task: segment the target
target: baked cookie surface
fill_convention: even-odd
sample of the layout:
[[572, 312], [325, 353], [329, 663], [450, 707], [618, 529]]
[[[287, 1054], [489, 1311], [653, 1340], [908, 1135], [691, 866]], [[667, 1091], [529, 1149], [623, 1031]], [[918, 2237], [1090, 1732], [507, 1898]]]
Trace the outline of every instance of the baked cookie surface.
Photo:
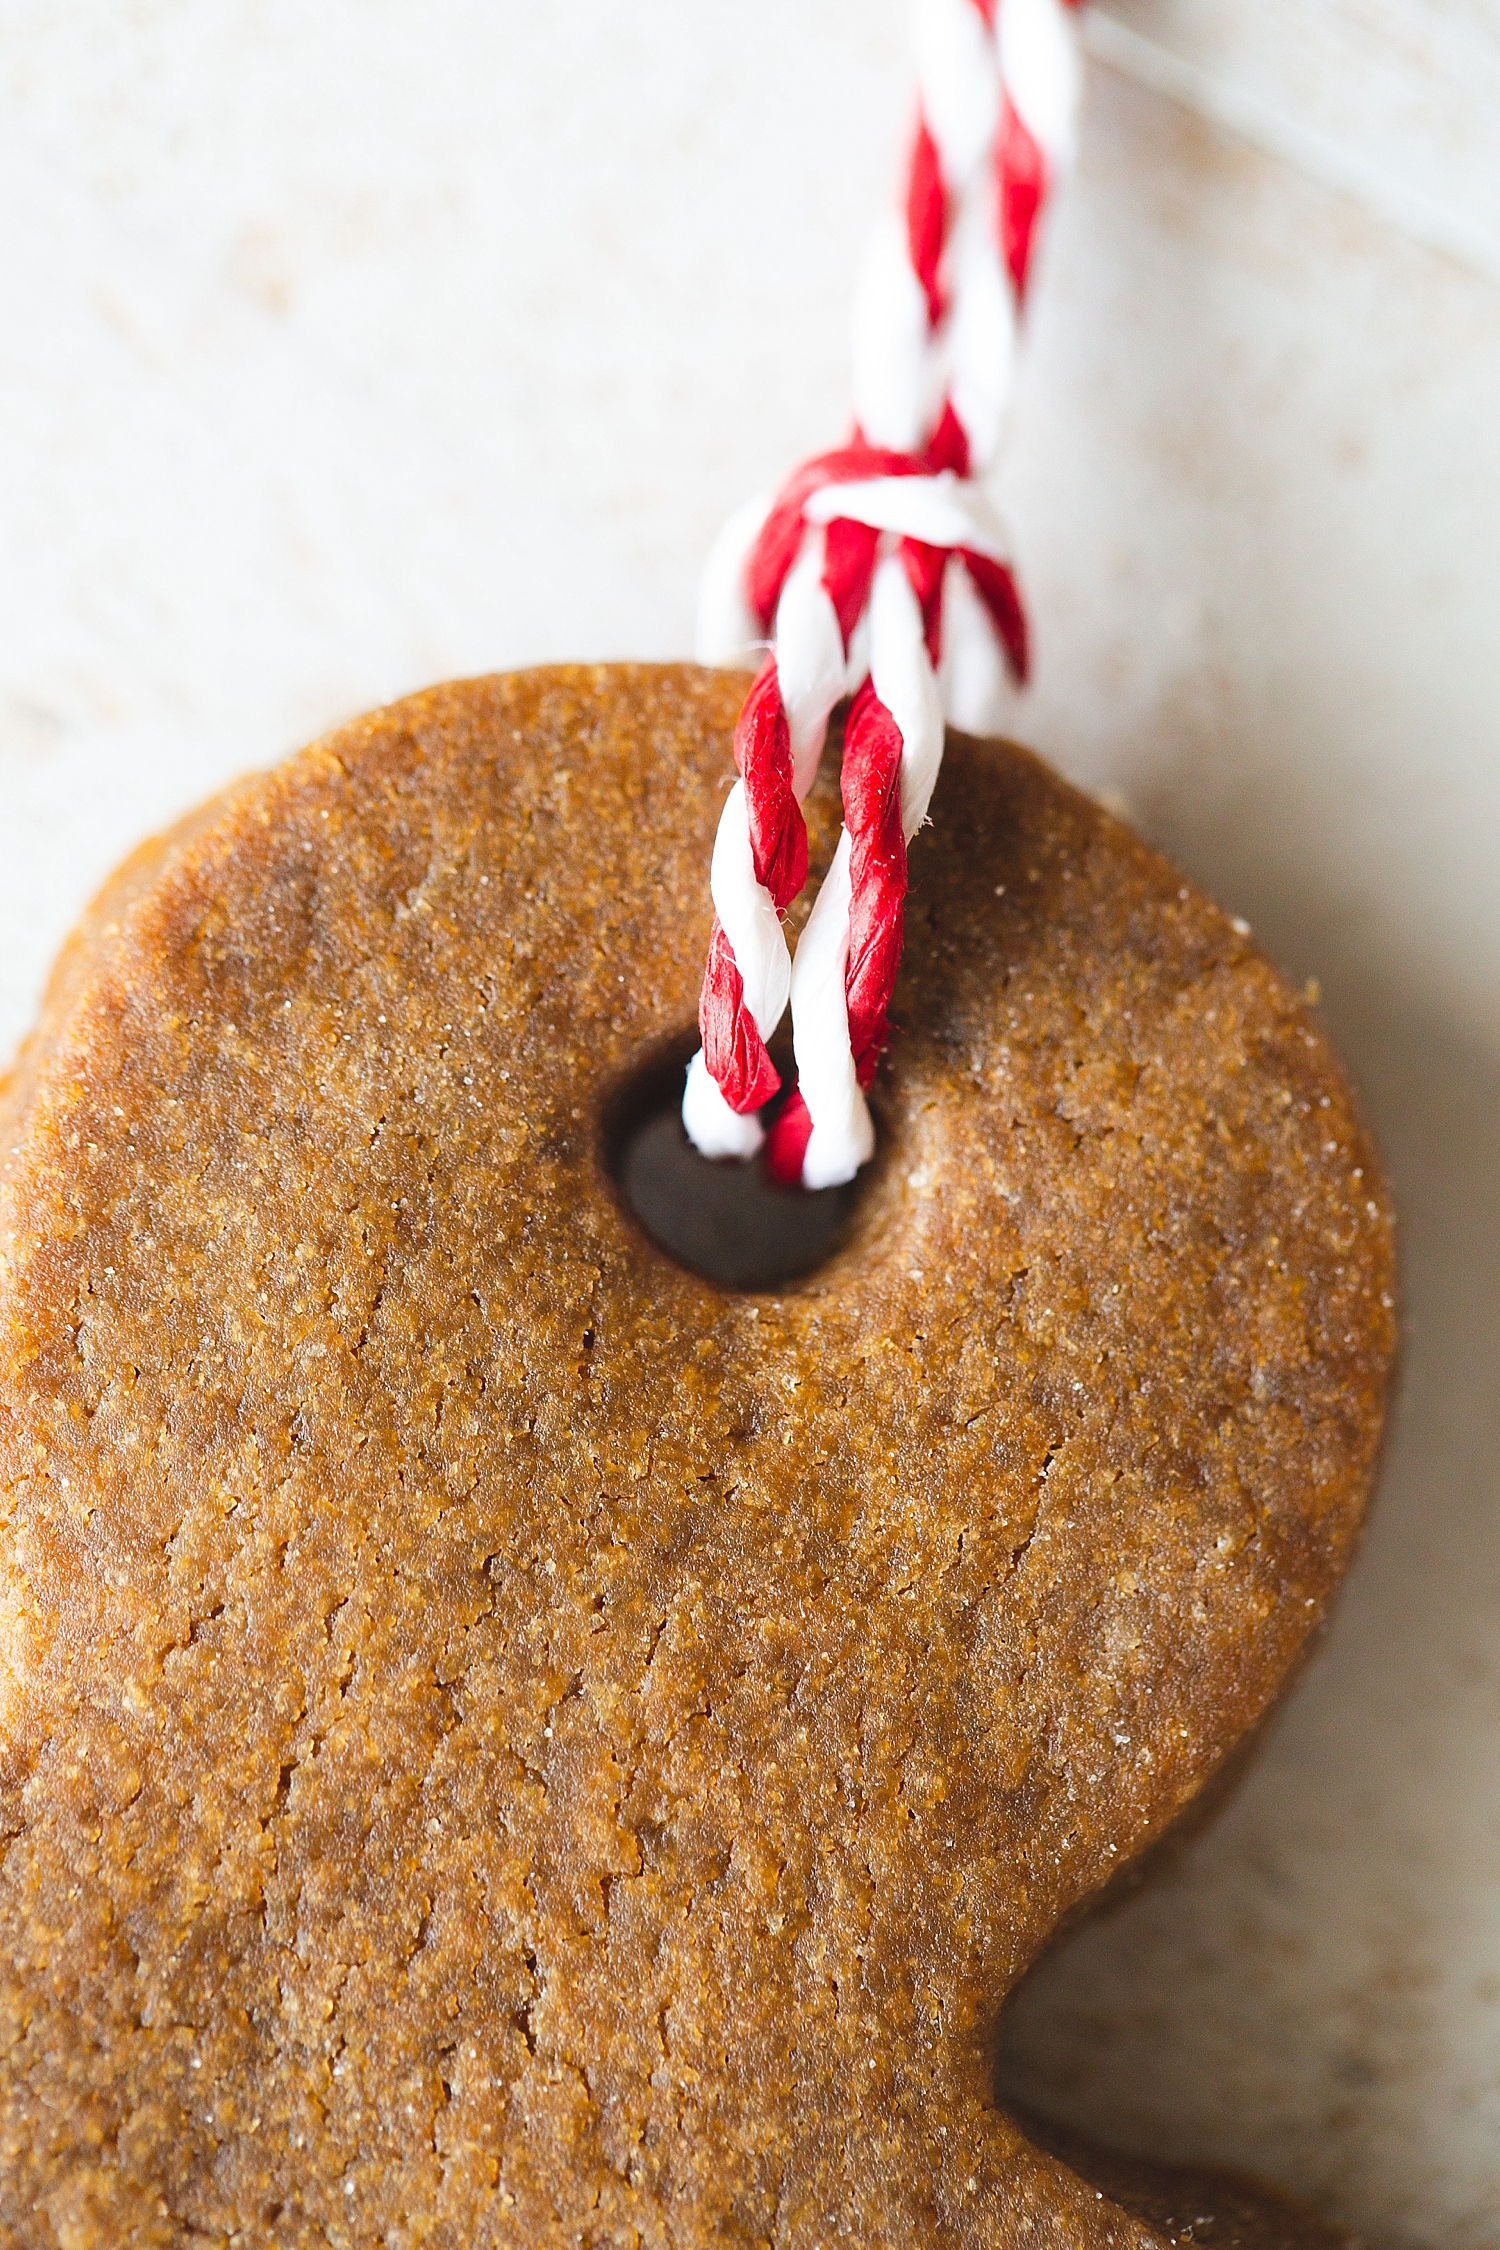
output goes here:
[[[4, 2245], [832, 2245], [1151, 2245], [1178, 2238], [1165, 2203], [1043, 2152], [996, 2105], [990, 2072], [999, 2007], [1054, 1929], [1172, 1824], [1279, 1694], [1338, 1584], [1369, 1492], [1394, 1341], [1391, 1219], [1377, 1165], [1339, 1069], [1302, 1004], [1206, 898], [1023, 751], [955, 738], [912, 867], [896, 1037], [876, 1085], [881, 1147], [842, 1249], [779, 1296], [722, 1292], [663, 1258], [620, 1204], [603, 1159], [610, 1105], [693, 1022], [707, 920], [705, 875], [743, 680], [682, 667], [552, 670], [442, 687], [367, 718], [227, 796], [127, 865], [74, 940], [0, 1105], [0, 1600], [9, 1661], [0, 1721], [0, 2234]], [[1318, 2230], [1224, 2204], [1220, 2244], [1331, 2241]], [[832, 849], [836, 797], [811, 806], [815, 864]]]

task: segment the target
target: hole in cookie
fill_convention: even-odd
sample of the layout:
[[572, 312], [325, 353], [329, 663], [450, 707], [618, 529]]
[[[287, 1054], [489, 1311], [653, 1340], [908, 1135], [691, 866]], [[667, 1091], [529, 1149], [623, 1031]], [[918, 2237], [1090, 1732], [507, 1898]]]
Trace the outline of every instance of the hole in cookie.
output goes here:
[[[678, 1264], [723, 1288], [742, 1291], [770, 1291], [812, 1273], [834, 1253], [848, 1234], [861, 1182], [813, 1192], [779, 1184], [768, 1175], [762, 1155], [747, 1163], [713, 1161], [702, 1156], [688, 1141], [680, 1116], [686, 1065], [696, 1039], [650, 1060], [619, 1092], [606, 1119], [606, 1161], [622, 1200], [657, 1247]], [[790, 1056], [775, 1056], [785, 1077]], [[775, 1105], [762, 1116], [768, 1124]]]

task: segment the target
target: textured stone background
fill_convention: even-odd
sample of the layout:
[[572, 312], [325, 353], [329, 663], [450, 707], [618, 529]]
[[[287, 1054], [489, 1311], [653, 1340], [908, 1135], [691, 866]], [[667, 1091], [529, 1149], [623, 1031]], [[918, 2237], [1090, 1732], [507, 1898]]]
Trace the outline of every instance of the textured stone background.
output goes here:
[[[1039, 2098], [1125, 2143], [1258, 2165], [1362, 2226], [1380, 2249], [1491, 2250], [1500, 2239], [1500, 1272], [1500, 759], [1500, 0], [1116, 0], [1093, 21], [1082, 169], [1052, 232], [1004, 491], [1034, 609], [1041, 666], [1014, 728], [1091, 787], [1113, 787], [1299, 978], [1316, 975], [1394, 1166], [1404, 1217], [1409, 1337], [1405, 1389], [1378, 1517], [1333, 1635], [1232, 1811], [1159, 1888], [1057, 1956], [1016, 2011], [1007, 2068]], [[844, 310], [856, 246], [889, 174], [907, 99], [902, 0], [762, 0], [753, 11], [573, 0], [0, 0], [0, 1046], [23, 1029], [52, 951], [92, 885], [144, 829], [336, 719], [440, 674], [561, 656], [683, 653], [698, 561], [723, 513], [845, 422]]]

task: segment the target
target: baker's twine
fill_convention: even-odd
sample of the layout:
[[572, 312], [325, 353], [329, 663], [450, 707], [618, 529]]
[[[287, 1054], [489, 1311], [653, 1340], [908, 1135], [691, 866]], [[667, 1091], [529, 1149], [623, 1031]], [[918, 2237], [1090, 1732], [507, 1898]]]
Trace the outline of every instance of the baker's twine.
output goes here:
[[[1080, 72], [1075, 27], [1078, 0], [914, 0], [919, 111], [900, 203], [872, 235], [856, 291], [853, 366], [855, 432], [849, 444], [803, 464], [773, 499], [753, 502], [727, 523], [708, 560], [699, 604], [698, 655], [708, 663], [740, 662], [753, 645], [770, 646], [735, 733], [736, 782], [724, 806], [711, 862], [713, 925], [700, 1005], [701, 1048], [689, 1067], [682, 1115], [692, 1141], [709, 1156], [751, 1158], [766, 1138], [756, 1114], [780, 1088], [766, 1045], [790, 1001], [798, 1082], [773, 1124], [766, 1158], [775, 1176], [816, 1189], [851, 1179], [874, 1150], [866, 1093], [878, 1065], [900, 951], [908, 842], [925, 817], [942, 755], [945, 723], [986, 732], [1003, 677], [1026, 678], [1027, 627], [1001, 528], [978, 480], [994, 456], [1012, 386], [1016, 338], [1040, 217], [1072, 151]], [[807, 878], [807, 835], [801, 805], [817, 773], [831, 711], [850, 696], [841, 769], [845, 826], [793, 959], [781, 919]]]

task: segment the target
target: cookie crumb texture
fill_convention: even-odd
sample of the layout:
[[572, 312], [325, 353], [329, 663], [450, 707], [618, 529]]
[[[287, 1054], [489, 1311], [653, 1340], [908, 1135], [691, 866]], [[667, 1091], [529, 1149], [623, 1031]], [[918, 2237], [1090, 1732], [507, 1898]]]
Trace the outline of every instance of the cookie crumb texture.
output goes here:
[[[996, 2105], [990, 2068], [999, 2006], [1055, 1926], [1168, 1827], [1282, 1688], [1342, 1573], [1368, 1492], [1393, 1341], [1391, 1218], [1371, 1147], [1306, 1008], [1202, 894], [1022, 751], [953, 740], [930, 827], [914, 845], [897, 1037], [878, 1082], [881, 1151], [844, 1249], [780, 1298], [718, 1292], [654, 1251], [611, 1191], [600, 1140], [620, 1084], [692, 1023], [706, 927], [705, 875], [742, 681], [686, 667], [550, 670], [440, 688], [372, 716], [236, 790], [127, 865], [63, 957], [38, 1031], [0, 1095], [0, 1622], [0, 2244], [63, 2250], [141, 2246], [1003, 2246], [1331, 2242], [1268, 2198], [1179, 2214], [1169, 2186], [1044, 2152]], [[832, 848], [836, 795], [814, 804], [815, 860]]]

